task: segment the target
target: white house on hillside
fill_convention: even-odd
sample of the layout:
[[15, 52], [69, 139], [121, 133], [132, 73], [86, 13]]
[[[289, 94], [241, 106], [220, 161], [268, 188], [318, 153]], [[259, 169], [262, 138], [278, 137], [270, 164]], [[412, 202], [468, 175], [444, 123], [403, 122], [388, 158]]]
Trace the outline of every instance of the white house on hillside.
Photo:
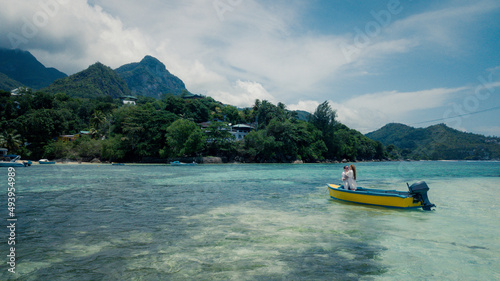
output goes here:
[[251, 126], [244, 124], [239, 124], [231, 126], [231, 134], [234, 135], [236, 140], [243, 140], [246, 135], [255, 128]]
[[127, 104], [136, 105], [136, 102], [138, 98], [137, 98], [133, 96], [124, 96], [119, 98], [122, 100], [123, 104]]

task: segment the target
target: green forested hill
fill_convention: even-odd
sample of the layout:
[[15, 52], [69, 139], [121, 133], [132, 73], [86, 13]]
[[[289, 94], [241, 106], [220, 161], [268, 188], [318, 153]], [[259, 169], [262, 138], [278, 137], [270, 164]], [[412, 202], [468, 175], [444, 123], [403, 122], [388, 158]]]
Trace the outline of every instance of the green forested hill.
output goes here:
[[64, 93], [71, 97], [90, 98], [111, 96], [109, 97], [116, 98], [131, 95], [131, 92], [123, 79], [118, 76], [116, 72], [109, 67], [97, 62], [85, 70], [72, 75], [68, 77], [57, 80], [42, 91], [49, 93]]
[[[22, 155], [23, 159], [69, 159], [89, 161], [95, 158], [105, 161], [167, 162], [169, 158], [186, 157], [219, 156], [227, 161], [250, 162], [287, 163], [299, 160], [306, 162], [337, 160], [385, 159], [384, 146], [379, 142], [374, 141], [336, 121], [335, 114], [327, 102], [320, 105], [309, 121], [298, 120], [295, 113], [286, 109], [284, 104], [275, 105], [267, 101], [256, 100], [254, 106], [240, 111], [234, 106], [222, 104], [209, 97], [200, 97], [188, 99], [172, 95], [165, 95], [160, 99], [140, 97], [135, 105], [125, 105], [108, 95], [89, 98], [71, 97], [61, 87], [55, 94], [28, 90], [23, 95], [12, 95], [8, 92], [0, 91], [0, 147], [7, 147], [11, 153]], [[243, 138], [235, 136], [237, 132], [231, 130], [231, 124], [249, 124], [253, 129]], [[88, 135], [78, 137], [73, 141], [65, 141], [59, 136], [77, 134], [82, 131], [89, 131]]]
[[48, 86], [55, 80], [61, 78], [68, 76], [67, 75], [54, 68], [47, 68], [41, 63], [29, 52], [16, 49], [15, 50], [0, 48], [0, 72], [3, 73], [12, 79], [21, 83], [28, 87], [35, 89], [40, 89]]
[[0, 90], [2, 90], [10, 92], [10, 91], [19, 87], [23, 86], [23, 84], [13, 79], [2, 73], [0, 73]]
[[481, 135], [463, 132], [450, 128], [443, 124], [434, 125], [426, 128], [414, 128], [403, 124], [391, 123], [376, 131], [366, 134], [367, 137], [381, 142], [387, 146], [388, 152], [392, 154], [392, 157], [401, 158], [439, 160], [481, 160], [500, 159], [500, 138], [488, 137]]

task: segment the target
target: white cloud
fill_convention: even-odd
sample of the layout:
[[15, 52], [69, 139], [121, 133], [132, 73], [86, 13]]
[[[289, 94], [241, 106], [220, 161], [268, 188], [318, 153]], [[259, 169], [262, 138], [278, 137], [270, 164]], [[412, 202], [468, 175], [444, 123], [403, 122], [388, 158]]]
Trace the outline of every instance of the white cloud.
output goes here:
[[276, 104], [277, 102], [276, 98], [269, 94], [267, 90], [259, 83], [250, 81], [244, 81], [238, 80], [235, 85], [231, 90], [231, 92], [223, 91], [213, 91], [208, 94], [217, 100], [218, 100], [224, 103], [229, 104], [240, 107], [249, 107], [254, 105], [256, 99], [262, 100], [266, 100], [272, 103]]
[[[126, 0], [94, 1], [76, 0], [72, 1], [48, 0], [57, 3], [62, 3], [44, 28], [40, 28], [40, 34], [26, 45], [41, 60], [70, 74], [83, 69], [97, 60], [114, 68], [126, 63], [139, 60], [146, 54], [152, 55], [164, 62], [169, 70], [183, 80], [191, 91], [201, 93], [220, 91], [228, 92], [238, 80], [248, 80], [264, 84], [271, 95], [287, 97], [283, 102], [294, 103], [306, 94], [318, 95], [328, 90], [326, 84], [341, 80], [347, 75], [365, 75], [370, 73], [362, 69], [370, 57], [384, 58], [389, 55], [407, 52], [417, 44], [414, 38], [408, 37], [407, 32], [415, 29], [428, 30], [429, 22], [433, 24], [441, 16], [450, 17], [483, 11], [485, 4], [473, 11], [462, 8], [425, 13], [394, 21], [348, 61], [341, 47], [350, 41], [348, 35], [327, 35], [315, 33], [300, 33], [296, 31], [304, 4], [296, 3], [265, 5], [253, 0], [237, 1], [219, 1], [225, 5], [217, 7], [214, 1], [166, 1], [153, 0], [145, 2]], [[0, 15], [6, 19], [0, 23], [10, 23], [18, 32], [23, 22], [12, 18], [31, 17], [41, 10], [37, 0], [24, 0], [15, 5], [4, 3], [7, 8]]]
[[464, 43], [462, 38], [465, 31], [477, 26], [471, 24], [482, 16], [499, 8], [499, 2], [486, 0], [484, 1], [474, 1], [473, 3], [466, 1], [462, 3], [455, 3], [455, 5], [448, 5], [444, 8], [422, 12], [396, 21], [388, 27], [387, 33], [391, 36], [414, 38], [420, 44], [431, 44], [443, 47], [450, 51], [450, 49], [456, 50]]
[[17, 1], [15, 5], [10, 1], [2, 1], [2, 7], [9, 7], [0, 11], [0, 18], [10, 15], [9, 20], [1, 23], [6, 24], [11, 38], [15, 38], [19, 40], [2, 40], [2, 45], [6, 47], [12, 47], [30, 50], [44, 64], [55, 67], [70, 74], [83, 69], [97, 61], [116, 68], [125, 62], [130, 62], [148, 53], [147, 39], [138, 28], [124, 28], [123, 24], [120, 19], [107, 13], [99, 6], [91, 6], [84, 0], [63, 1], [59, 0], [40, 1], [32, 0]]
[[367, 94], [355, 97], [344, 103], [348, 106], [363, 108], [370, 108], [377, 109], [384, 112], [389, 112], [392, 114], [401, 114], [409, 111], [433, 108], [440, 106], [451, 96], [449, 95], [468, 89], [465, 87], [464, 87], [450, 89], [446, 88], [441, 88], [412, 92], [399, 92], [395, 91]]
[[[267, 91], [253, 89], [248, 96], [271, 99], [270, 91], [274, 95], [287, 93], [289, 99], [302, 95], [320, 80], [325, 78], [341, 66], [342, 56], [333, 50], [338, 46], [337, 38], [325, 36], [321, 37], [294, 34], [293, 28], [296, 10], [293, 5], [264, 6], [255, 1], [230, 1], [232, 8], [224, 13], [222, 20], [212, 1], [183, 1], [175, 2], [149, 1], [145, 3], [134, 1], [94, 1], [76, 0], [72, 1], [48, 0], [56, 4], [58, 9], [48, 19], [48, 23], [38, 30], [37, 35], [18, 47], [31, 51], [44, 65], [55, 67], [71, 75], [98, 61], [115, 68], [127, 63], [140, 60], [145, 55], [150, 54], [161, 60], [172, 73], [180, 77], [192, 92], [205, 94], [217, 92], [232, 96], [238, 105], [248, 104], [246, 96], [240, 94], [247, 91], [241, 88], [238, 81], [251, 81], [268, 85]], [[9, 8], [0, 11], [1, 23], [13, 32], [21, 33], [23, 23], [20, 19], [24, 17], [30, 18], [41, 10], [36, 0], [25, 0], [16, 5], [2, 3]]]
[[[378, 15], [382, 19], [376, 19], [373, 15], [364, 25], [360, 25], [352, 30], [341, 44], [342, 51], [350, 63], [342, 69], [345, 72], [361, 76], [372, 73], [363, 70], [370, 67], [377, 68], [382, 64], [390, 64], [394, 54], [421, 54], [423, 58], [430, 53], [437, 52], [441, 54], [445, 53], [451, 56], [463, 55], [464, 50], [469, 51], [473, 48], [478, 48], [469, 35], [476, 33], [482, 24], [476, 24], [485, 14], [492, 13], [500, 8], [498, 1], [483, 0], [472, 3], [465, 1], [442, 5], [429, 5], [428, 9], [420, 13], [404, 16], [410, 9], [409, 3], [401, 2], [399, 7], [403, 12], [387, 17]], [[379, 11], [387, 13], [389, 11]]]
[[311, 100], [300, 100], [298, 103], [289, 105], [286, 107], [290, 110], [300, 110], [310, 112], [308, 113], [313, 113], [320, 104], [319, 102]]
[[479, 126], [476, 131], [481, 134], [483, 134], [486, 136], [493, 136], [500, 137], [500, 126]]
[[[397, 64], [393, 54], [418, 54], [425, 58], [425, 50], [462, 48], [465, 40], [464, 32], [471, 32], [473, 24], [483, 15], [498, 8], [498, 1], [481, 1], [470, 4], [466, 1], [428, 5], [417, 15], [402, 1], [403, 12], [392, 16], [390, 22], [370, 37], [367, 44], [362, 46], [349, 59], [341, 47], [354, 46], [356, 31], [348, 29], [327, 33], [322, 30], [308, 30], [303, 11], [309, 9], [310, 3], [280, 1], [271, 3], [254, 0], [234, 1], [219, 1], [229, 5], [229, 9], [219, 11], [214, 5], [217, 1], [198, 1], [194, 0], [172, 1], [151, 0], [147, 1], [117, 0], [24, 0], [20, 1], [0, 0], [0, 30], [21, 34], [25, 17], [29, 22], [38, 13], [50, 14], [47, 22], [40, 26], [34, 36], [18, 47], [30, 51], [46, 65], [55, 67], [69, 74], [80, 71], [97, 60], [114, 68], [127, 63], [138, 61], [148, 54], [156, 57], [165, 64], [168, 70], [183, 80], [190, 91], [211, 96], [223, 102], [239, 106], [251, 106], [256, 99], [286, 103], [289, 109], [299, 109], [313, 112], [320, 102], [331, 99], [332, 108], [337, 109], [339, 120], [361, 131], [374, 129], [388, 121], [400, 121], [407, 113], [440, 106], [452, 95], [460, 92], [462, 88], [438, 88], [442, 86], [429, 86], [432, 90], [408, 92], [403, 88], [362, 95], [343, 102], [345, 95], [359, 92], [358, 83], [366, 89], [376, 76]], [[52, 12], [44, 10], [40, 3], [59, 3], [58, 8]], [[366, 14], [367, 21], [356, 25], [361, 30], [375, 19]], [[10, 45], [5, 37], [0, 37], [0, 46]], [[486, 88], [495, 86], [496, 81], [489, 79]], [[378, 81], [377, 89], [384, 89]], [[368, 78], [370, 83], [360, 79]]]
[[340, 104], [333, 104], [332, 107], [337, 109], [338, 117], [339, 121], [364, 133], [377, 129], [390, 122], [401, 120], [413, 112], [436, 108], [445, 105], [449, 99], [471, 88], [465, 87], [458, 88], [441, 88], [412, 92], [399, 92], [395, 91], [367, 94], [352, 98]]
[[[436, 108], [446, 105], [450, 99], [470, 89], [469, 87], [461, 87], [459, 88], [441, 88], [412, 92], [401, 92], [393, 91], [367, 94], [351, 98], [342, 102], [329, 101], [331, 108], [337, 112], [337, 120], [350, 127], [365, 133], [375, 130], [390, 122], [399, 122], [414, 112]], [[304, 110], [312, 113], [320, 103], [311, 100], [307, 101], [303, 100], [296, 104], [287, 107], [292, 110]]]

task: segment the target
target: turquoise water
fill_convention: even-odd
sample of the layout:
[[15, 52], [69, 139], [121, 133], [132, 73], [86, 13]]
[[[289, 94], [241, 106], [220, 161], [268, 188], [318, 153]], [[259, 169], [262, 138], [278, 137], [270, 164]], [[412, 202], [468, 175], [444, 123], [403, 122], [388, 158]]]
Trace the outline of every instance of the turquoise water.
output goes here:
[[193, 167], [174, 167], [163, 165], [43, 165], [16, 169], [17, 219], [16, 226], [16, 274], [8, 273], [7, 218], [7, 168], [0, 169], [3, 186], [0, 202], [4, 202], [2, 241], [0, 251], [5, 261], [0, 268], [0, 279], [39, 280], [500, 280], [500, 221], [497, 195], [500, 185], [500, 162], [386, 162], [382, 163], [357, 163], [358, 186], [406, 190], [406, 184], [424, 180], [430, 185], [429, 198], [437, 207], [434, 212], [406, 211], [357, 205], [330, 200], [325, 183], [339, 183], [343, 164], [316, 164], [294, 165], [279, 164], [201, 165]]

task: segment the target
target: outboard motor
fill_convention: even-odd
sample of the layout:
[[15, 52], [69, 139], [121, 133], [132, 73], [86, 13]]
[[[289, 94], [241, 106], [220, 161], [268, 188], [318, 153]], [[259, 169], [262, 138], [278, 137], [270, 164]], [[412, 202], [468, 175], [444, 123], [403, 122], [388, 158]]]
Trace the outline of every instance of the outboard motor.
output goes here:
[[421, 202], [423, 210], [431, 210], [432, 207], [436, 206], [430, 202], [427, 195], [427, 192], [429, 189], [428, 185], [423, 181], [420, 181], [415, 183], [410, 186], [408, 186], [410, 195], [414, 198], [414, 202]]

